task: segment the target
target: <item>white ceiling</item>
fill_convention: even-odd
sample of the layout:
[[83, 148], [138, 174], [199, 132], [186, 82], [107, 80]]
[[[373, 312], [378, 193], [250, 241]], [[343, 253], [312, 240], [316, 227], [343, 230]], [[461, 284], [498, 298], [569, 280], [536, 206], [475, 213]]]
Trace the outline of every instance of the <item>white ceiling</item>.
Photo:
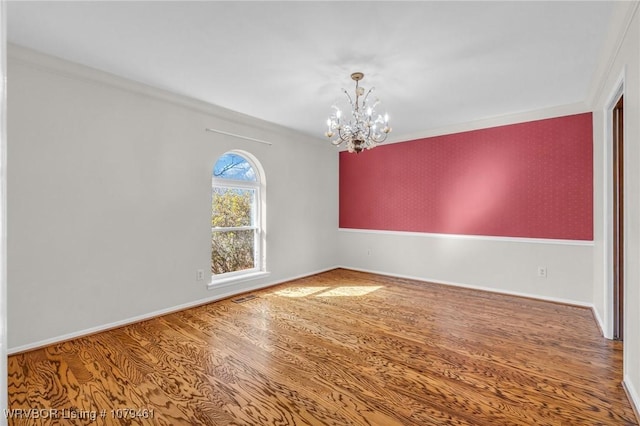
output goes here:
[[361, 85], [367, 88], [374, 86], [384, 108], [389, 112], [395, 140], [432, 129], [497, 116], [580, 102], [586, 100], [609, 28], [614, 2], [583, 1], [527, 2], [345, 2], [217, 2], [44, 1], [8, 1], [8, 38], [10, 42], [270, 121], [322, 138], [330, 106], [342, 97], [340, 88], [352, 89], [351, 72], [360, 71], [366, 75]]

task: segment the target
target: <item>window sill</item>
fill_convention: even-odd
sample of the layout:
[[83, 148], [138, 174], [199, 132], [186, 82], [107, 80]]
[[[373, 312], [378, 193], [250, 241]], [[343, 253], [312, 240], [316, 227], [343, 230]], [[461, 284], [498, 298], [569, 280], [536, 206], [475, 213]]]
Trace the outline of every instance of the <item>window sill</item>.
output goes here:
[[271, 273], [267, 271], [258, 271], [255, 272], [217, 279], [213, 278], [211, 282], [207, 286], [208, 290], [216, 289], [240, 282], [248, 281], [268, 277]]

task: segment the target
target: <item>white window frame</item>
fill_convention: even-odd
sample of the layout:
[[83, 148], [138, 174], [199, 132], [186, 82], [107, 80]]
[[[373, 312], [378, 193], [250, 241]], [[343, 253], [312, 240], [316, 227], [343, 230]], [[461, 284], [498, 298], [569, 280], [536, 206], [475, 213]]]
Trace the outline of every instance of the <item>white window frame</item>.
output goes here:
[[231, 153], [242, 157], [252, 168], [256, 176], [256, 181], [248, 181], [216, 177], [212, 177], [211, 192], [213, 198], [213, 188], [254, 190], [251, 224], [250, 226], [230, 227], [211, 227], [211, 233], [253, 229], [254, 233], [254, 264], [253, 268], [219, 274], [213, 274], [208, 288], [218, 288], [223, 284], [259, 278], [269, 275], [266, 271], [265, 240], [265, 209], [266, 205], [265, 194], [264, 172], [253, 156], [243, 151], [229, 151], [220, 156]]

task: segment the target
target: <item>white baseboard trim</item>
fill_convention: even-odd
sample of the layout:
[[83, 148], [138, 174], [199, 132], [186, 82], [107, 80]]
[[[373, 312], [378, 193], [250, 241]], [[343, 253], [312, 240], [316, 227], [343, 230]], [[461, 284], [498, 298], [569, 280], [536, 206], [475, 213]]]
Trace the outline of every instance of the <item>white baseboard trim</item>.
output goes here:
[[415, 276], [391, 273], [387, 272], [346, 266], [337, 266], [340, 268], [369, 273], [427, 282], [477, 290], [485, 291], [493, 293], [522, 297], [544, 301], [589, 308], [593, 310], [594, 306], [590, 303], [560, 298], [549, 297], [526, 293], [493, 288], [469, 284]]
[[113, 329], [172, 313], [199, 306], [234, 296], [240, 294], [278, 285], [290, 281], [307, 277], [338, 268], [333, 266], [327, 268], [275, 281], [255, 284], [248, 287], [244, 287], [239, 290], [226, 287], [223, 293], [210, 297], [158, 310], [144, 314], [109, 323], [46, 339], [7, 349], [7, 354], [12, 355], [37, 349], [54, 344]]
[[628, 396], [636, 417], [636, 421], [640, 422], [640, 395], [636, 389], [627, 375], [625, 375], [622, 384]]
[[604, 323], [597, 309], [593, 305], [592, 310], [593, 314], [599, 327], [601, 333], [603, 337], [607, 338], [605, 331]]
[[97, 326], [15, 347], [8, 348], [7, 355], [12, 355], [33, 350], [54, 344], [113, 329], [172, 313], [224, 299], [243, 293], [270, 287], [290, 281], [307, 277], [339, 268], [382, 275], [453, 286], [534, 299], [583, 307], [592, 309], [600, 326], [601, 320], [592, 304], [567, 299], [547, 297], [538, 295], [499, 289], [475, 285], [402, 274], [391, 273], [384, 271], [373, 270], [342, 265], [337, 265], [315, 271], [264, 283], [259, 283], [239, 289], [225, 288], [225, 292], [209, 297], [128, 318], [118, 321]]

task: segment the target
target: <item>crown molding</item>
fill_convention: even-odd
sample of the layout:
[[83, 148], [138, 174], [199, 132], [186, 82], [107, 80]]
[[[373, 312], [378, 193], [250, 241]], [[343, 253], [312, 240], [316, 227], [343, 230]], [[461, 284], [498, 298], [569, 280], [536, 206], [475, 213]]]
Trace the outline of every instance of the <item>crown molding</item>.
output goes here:
[[432, 137], [447, 135], [471, 131], [527, 122], [591, 112], [586, 103], [582, 102], [556, 106], [530, 111], [505, 114], [463, 123], [459, 123], [432, 129], [417, 133], [412, 134], [402, 135], [387, 141], [383, 144], [397, 143], [410, 141]]
[[591, 110], [596, 109], [595, 103], [603, 97], [607, 78], [612, 73], [614, 64], [622, 46], [640, 6], [640, 1], [621, 1], [615, 3], [614, 10], [609, 22], [609, 30], [608, 35], [601, 49], [598, 64], [596, 70], [593, 74], [589, 92], [586, 100], [586, 104]]
[[[179, 106], [213, 117], [214, 122], [206, 122], [202, 129], [204, 133], [205, 127], [218, 128], [224, 128], [224, 122], [234, 125], [249, 126], [262, 134], [250, 136], [257, 137], [262, 137], [264, 132], [279, 134], [286, 133], [290, 139], [292, 136], [297, 140], [305, 141], [311, 143], [325, 143], [321, 138], [314, 138], [308, 135], [286, 127], [216, 105], [178, 94], [156, 87], [122, 77], [94, 68], [86, 66], [15, 44], [9, 43], [7, 53], [8, 60], [12, 62], [21, 63], [49, 73], [95, 85], [133, 93]], [[237, 129], [227, 129], [231, 132], [238, 133]], [[269, 139], [277, 139], [271, 135]]]

